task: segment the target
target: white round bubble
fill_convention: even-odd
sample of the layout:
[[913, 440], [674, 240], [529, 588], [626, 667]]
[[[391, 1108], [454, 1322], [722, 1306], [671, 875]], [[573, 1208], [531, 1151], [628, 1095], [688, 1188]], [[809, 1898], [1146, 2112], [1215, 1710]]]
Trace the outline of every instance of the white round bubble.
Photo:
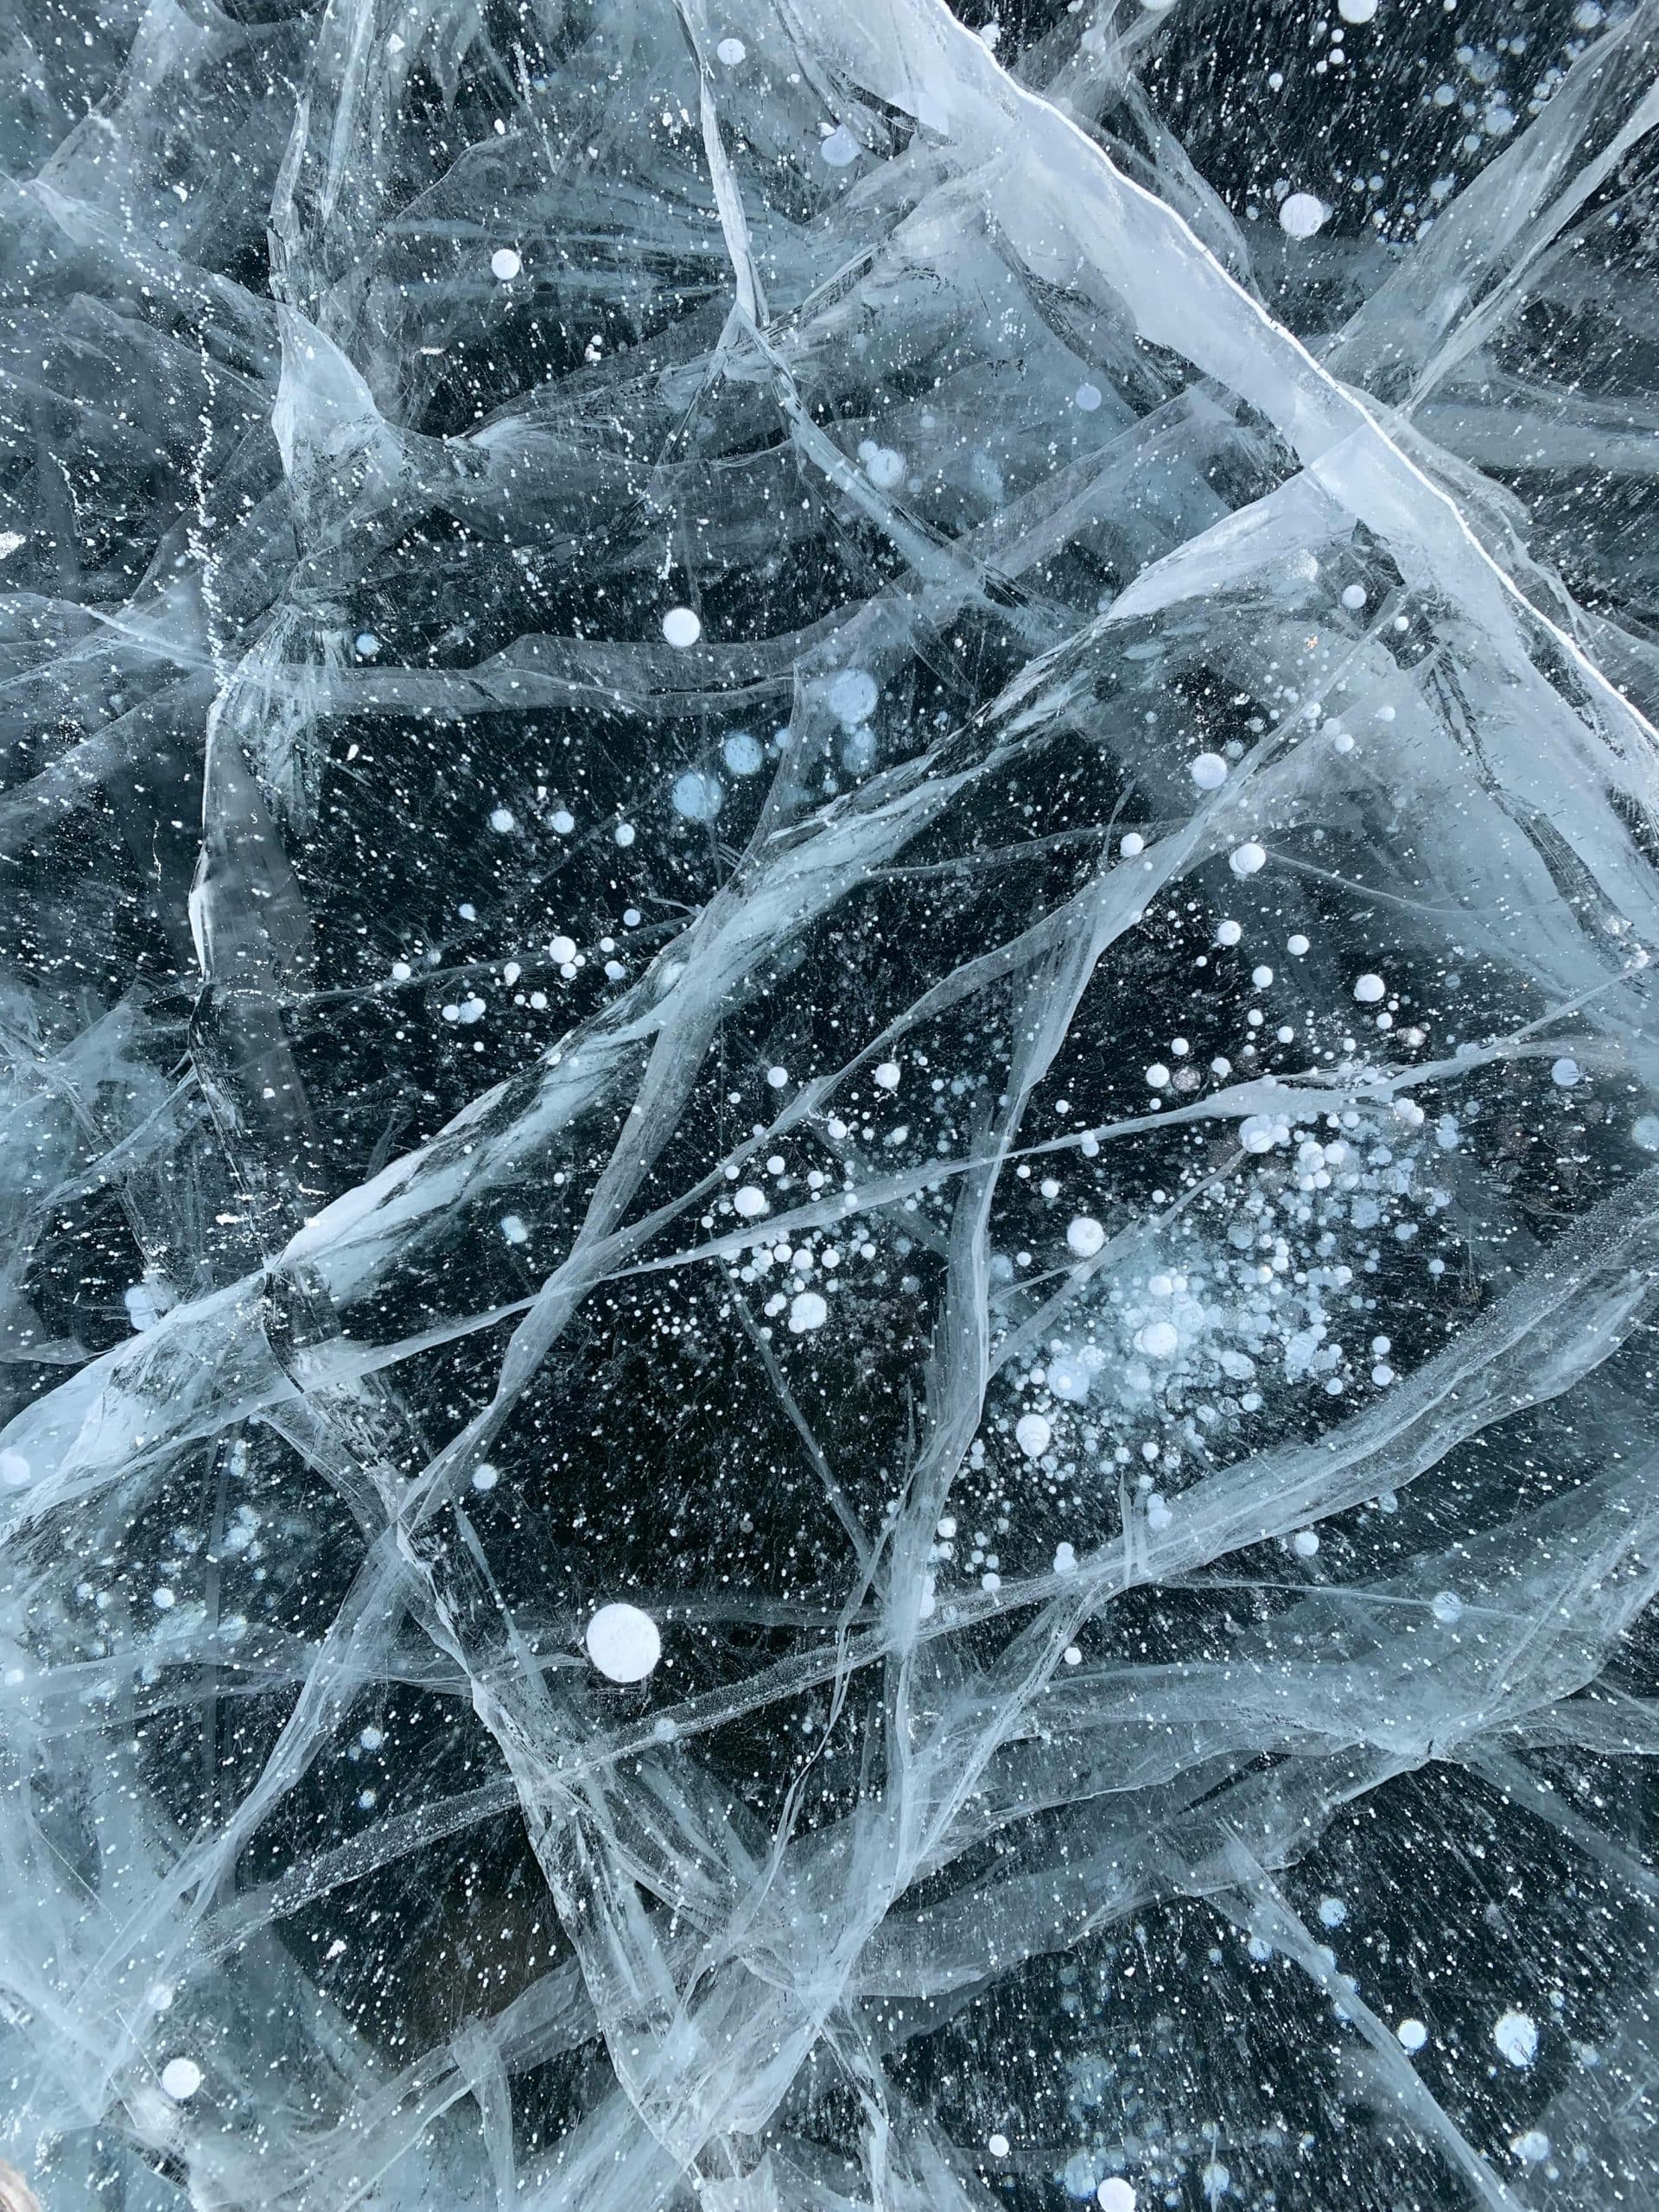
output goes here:
[[491, 828], [499, 834], [507, 834], [512, 831], [516, 825], [516, 819], [511, 810], [504, 806], [493, 809], [489, 817]]
[[1308, 1528], [1295, 1531], [1292, 1538], [1292, 1548], [1299, 1557], [1310, 1558], [1318, 1554], [1320, 1541], [1317, 1532]]
[[668, 610], [662, 620], [662, 632], [667, 643], [677, 649], [684, 649], [695, 645], [702, 634], [702, 622], [695, 611], [687, 607], [677, 606]]
[[9, 1488], [21, 1488], [29, 1482], [31, 1475], [30, 1463], [23, 1454], [10, 1447], [0, 1449], [0, 1484]]
[[1399, 2022], [1395, 2031], [1396, 2037], [1403, 2049], [1408, 2052], [1414, 2052], [1421, 2049], [1427, 2041], [1427, 2031], [1424, 2023], [1415, 2018], [1407, 2018]]
[[1280, 207], [1279, 216], [1281, 229], [1293, 238], [1304, 241], [1318, 232], [1326, 220], [1329, 210], [1314, 194], [1298, 191], [1288, 195]]
[[991, 2133], [988, 2139], [987, 2147], [991, 2156], [1000, 2158], [1007, 2157], [1010, 2146], [1009, 2141], [1006, 2135], [999, 2132]]
[[734, 67], [740, 66], [747, 57], [747, 48], [742, 40], [734, 36], [729, 36], [720, 41], [715, 49], [718, 60], [726, 67]]
[[613, 1602], [600, 1608], [588, 1624], [583, 1643], [594, 1668], [613, 1682], [631, 1683], [644, 1680], [656, 1667], [661, 1656], [661, 1636], [656, 1622], [641, 1609], [625, 1602]]
[[1157, 1359], [1167, 1359], [1173, 1357], [1179, 1346], [1179, 1332], [1173, 1325], [1166, 1321], [1154, 1321], [1141, 1329], [1135, 1338], [1136, 1347], [1147, 1357]]
[[1556, 1085], [1564, 1089], [1576, 1086], [1581, 1079], [1581, 1071], [1577, 1062], [1570, 1057], [1563, 1056], [1553, 1064], [1551, 1071], [1552, 1079]]
[[855, 138], [844, 124], [840, 124], [823, 138], [819, 148], [820, 158], [833, 169], [849, 167], [858, 157], [861, 149]]
[[1356, 583], [1345, 587], [1340, 594], [1342, 606], [1352, 613], [1363, 609], [1367, 602], [1367, 594], [1363, 587]]
[[176, 2102], [187, 2101], [200, 2090], [204, 2076], [200, 2067], [192, 2059], [181, 2056], [168, 2061], [162, 2069], [160, 2079], [162, 2087], [166, 2094]]
[[824, 694], [830, 710], [845, 728], [853, 728], [867, 722], [874, 711], [879, 699], [879, 688], [873, 675], [860, 667], [842, 669], [830, 682]]
[[[1096, 2200], [1103, 2212], [1135, 2212], [1136, 2193], [1132, 2185], [1121, 2177], [1111, 2176], [1101, 2180], [1096, 2191]], [[1154, 9], [1152, 12], [1161, 12], [1162, 9]]]
[[1500, 2053], [1511, 2065], [1518, 2069], [1529, 2068], [1535, 2058], [1538, 2044], [1538, 2030], [1532, 2018], [1520, 2010], [1510, 2010], [1502, 2014], [1494, 2024], [1492, 2031], [1493, 2041]]
[[1338, 10], [1344, 22], [1358, 26], [1371, 22], [1377, 11], [1378, 0], [1338, 0]]
[[878, 489], [891, 490], [902, 484], [906, 472], [906, 464], [904, 455], [894, 448], [869, 444], [868, 450], [861, 450], [861, 456], [865, 473], [872, 484]]
[[1659, 1116], [1646, 1115], [1637, 1118], [1632, 1125], [1631, 1135], [1635, 1142], [1643, 1149], [1651, 1152], [1659, 1152]]
[[1353, 988], [1353, 995], [1357, 1002], [1373, 1004], [1381, 1001], [1386, 995], [1386, 986], [1382, 978], [1375, 973], [1364, 973], [1357, 979]]
[[789, 1308], [789, 1327], [792, 1334], [803, 1334], [815, 1331], [823, 1325], [829, 1313], [826, 1300], [816, 1291], [805, 1291], [794, 1297]]
[[736, 731], [728, 734], [721, 745], [721, 759], [729, 772], [740, 777], [755, 774], [764, 763], [764, 750], [759, 741], [748, 732]]
[[499, 247], [492, 253], [490, 265], [493, 275], [500, 282], [509, 282], [518, 276], [522, 269], [522, 257], [516, 249], [510, 247]]
[[874, 1081], [879, 1088], [893, 1093], [898, 1090], [901, 1078], [901, 1071], [898, 1062], [885, 1061], [877, 1065], [874, 1071]]
[[692, 770], [679, 775], [672, 786], [671, 803], [676, 812], [689, 822], [709, 823], [716, 819], [723, 803], [724, 791], [717, 778], [705, 772]]
[[1073, 403], [1080, 411], [1091, 412], [1097, 410], [1103, 404], [1103, 395], [1100, 387], [1091, 382], [1084, 382], [1077, 387], [1073, 396]]
[[1093, 1257], [1103, 1249], [1105, 1240], [1105, 1232], [1101, 1222], [1090, 1217], [1080, 1216], [1074, 1218], [1067, 1227], [1066, 1238], [1069, 1248], [1078, 1258], [1086, 1259]]
[[1230, 857], [1230, 864], [1233, 872], [1240, 877], [1249, 877], [1261, 871], [1266, 864], [1267, 855], [1265, 849], [1258, 842], [1248, 840], [1234, 849]]
[[1052, 1436], [1050, 1422], [1041, 1414], [1027, 1413], [1020, 1417], [1015, 1427], [1015, 1440], [1022, 1453], [1033, 1459], [1038, 1459], [1048, 1449]]
[[757, 1218], [769, 1211], [768, 1201], [764, 1192], [756, 1185], [749, 1185], [740, 1187], [733, 1195], [733, 1206], [739, 1216], [747, 1219]]
[[1195, 757], [1189, 764], [1188, 772], [1195, 785], [1201, 790], [1212, 791], [1219, 788], [1226, 780], [1229, 772], [1228, 765], [1223, 755], [1211, 752], [1205, 752]]

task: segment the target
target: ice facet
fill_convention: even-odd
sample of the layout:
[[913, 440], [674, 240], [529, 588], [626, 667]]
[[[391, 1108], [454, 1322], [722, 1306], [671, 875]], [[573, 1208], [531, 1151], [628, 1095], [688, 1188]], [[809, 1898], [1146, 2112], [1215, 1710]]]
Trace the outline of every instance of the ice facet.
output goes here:
[[289, 2212], [969, 2212], [969, 2208], [1639, 2208], [1659, 2193], [1652, 1762], [1658, 1752], [1659, 743], [1654, 582], [1659, 0], [1343, 0], [1336, 12], [1182, 0], [294, 0], [18, 2], [0, 97], [0, 2150], [56, 2212], [255, 2207]]

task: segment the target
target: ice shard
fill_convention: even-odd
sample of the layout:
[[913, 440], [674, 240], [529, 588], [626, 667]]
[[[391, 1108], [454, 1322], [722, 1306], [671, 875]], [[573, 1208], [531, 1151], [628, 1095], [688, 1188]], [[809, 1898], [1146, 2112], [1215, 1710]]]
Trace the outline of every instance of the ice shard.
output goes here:
[[0, 2152], [54, 2212], [1061, 2212], [1641, 2210], [1659, 2197], [1659, 0], [14, 0], [0, 80]]

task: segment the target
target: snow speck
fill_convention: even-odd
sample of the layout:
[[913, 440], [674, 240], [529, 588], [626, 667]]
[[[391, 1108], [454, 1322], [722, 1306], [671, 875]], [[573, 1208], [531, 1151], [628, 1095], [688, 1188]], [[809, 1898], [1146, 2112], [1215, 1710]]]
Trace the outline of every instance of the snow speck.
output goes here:
[[820, 157], [827, 166], [837, 169], [849, 167], [858, 157], [861, 149], [855, 138], [844, 124], [839, 124], [823, 138], [819, 148]]
[[823, 1326], [828, 1317], [828, 1306], [824, 1296], [815, 1291], [804, 1291], [794, 1297], [790, 1306], [788, 1325], [792, 1334], [803, 1334], [813, 1332]]
[[1100, 1252], [1106, 1240], [1103, 1224], [1096, 1217], [1079, 1216], [1071, 1221], [1066, 1232], [1066, 1240], [1071, 1251], [1080, 1259], [1090, 1259]]
[[1015, 1440], [1021, 1452], [1030, 1459], [1038, 1459], [1048, 1448], [1052, 1437], [1050, 1422], [1041, 1414], [1027, 1413], [1020, 1417], [1015, 1427]]
[[193, 2059], [181, 2056], [168, 2061], [161, 2071], [161, 2084], [165, 2094], [175, 2102], [182, 2102], [193, 2097], [200, 2088], [203, 2078], [202, 2069]]
[[689, 822], [709, 823], [716, 819], [723, 803], [724, 791], [717, 778], [703, 771], [690, 770], [678, 776], [671, 788], [671, 803], [676, 812]]
[[695, 611], [685, 606], [676, 606], [668, 610], [662, 620], [662, 632], [667, 643], [677, 649], [685, 649], [696, 644], [702, 634], [702, 622]]
[[1228, 765], [1223, 755], [1211, 752], [1204, 752], [1196, 756], [1189, 765], [1189, 772], [1194, 784], [1201, 790], [1212, 791], [1219, 788], [1226, 780], [1229, 772]]
[[661, 1636], [656, 1622], [642, 1610], [625, 1602], [613, 1602], [600, 1608], [589, 1621], [583, 1638], [589, 1659], [600, 1674], [620, 1684], [643, 1681], [655, 1669], [661, 1656]]
[[1529, 2067], [1536, 2056], [1539, 2032], [1530, 2015], [1517, 2010], [1510, 2010], [1502, 2014], [1494, 2024], [1492, 2034], [1493, 2041], [1501, 2055], [1515, 2068], [1522, 2069]]
[[[717, 57], [723, 65], [728, 67], [740, 67], [747, 57], [747, 48], [743, 41], [734, 36], [728, 36], [720, 41], [715, 49]], [[1360, 4], [1362, 0], [1350, 0], [1350, 4]]]
[[1357, 1002], [1374, 1005], [1382, 1000], [1386, 993], [1386, 986], [1382, 978], [1375, 973], [1365, 973], [1357, 978], [1353, 987], [1353, 996]]
[[1398, 2024], [1395, 2031], [1396, 2037], [1402, 2047], [1409, 2054], [1421, 2050], [1427, 2041], [1427, 2031], [1424, 2023], [1414, 2018], [1406, 2018]]
[[1297, 192], [1288, 195], [1280, 207], [1279, 215], [1281, 229], [1292, 238], [1301, 241], [1311, 238], [1322, 227], [1330, 212], [1325, 204], [1311, 193]]
[[1260, 872], [1265, 867], [1267, 857], [1265, 849], [1257, 842], [1251, 840], [1240, 844], [1230, 855], [1230, 864], [1234, 874], [1241, 877], [1249, 877]]
[[505, 283], [518, 277], [522, 269], [522, 257], [516, 249], [510, 247], [499, 247], [492, 253], [490, 265], [493, 276], [499, 281]]

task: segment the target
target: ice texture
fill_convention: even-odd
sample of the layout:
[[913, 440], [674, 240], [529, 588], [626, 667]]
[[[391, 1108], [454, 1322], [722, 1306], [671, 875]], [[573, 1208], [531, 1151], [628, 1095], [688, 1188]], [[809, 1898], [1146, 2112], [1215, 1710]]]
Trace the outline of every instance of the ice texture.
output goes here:
[[891, 0], [15, 0], [0, 35], [1, 878], [0, 2147], [56, 2212], [956, 2212], [1084, 2203], [1193, 2212], [1637, 2212], [1658, 2201], [1659, 1005], [1658, 2], [1012, 0], [998, 13]]

